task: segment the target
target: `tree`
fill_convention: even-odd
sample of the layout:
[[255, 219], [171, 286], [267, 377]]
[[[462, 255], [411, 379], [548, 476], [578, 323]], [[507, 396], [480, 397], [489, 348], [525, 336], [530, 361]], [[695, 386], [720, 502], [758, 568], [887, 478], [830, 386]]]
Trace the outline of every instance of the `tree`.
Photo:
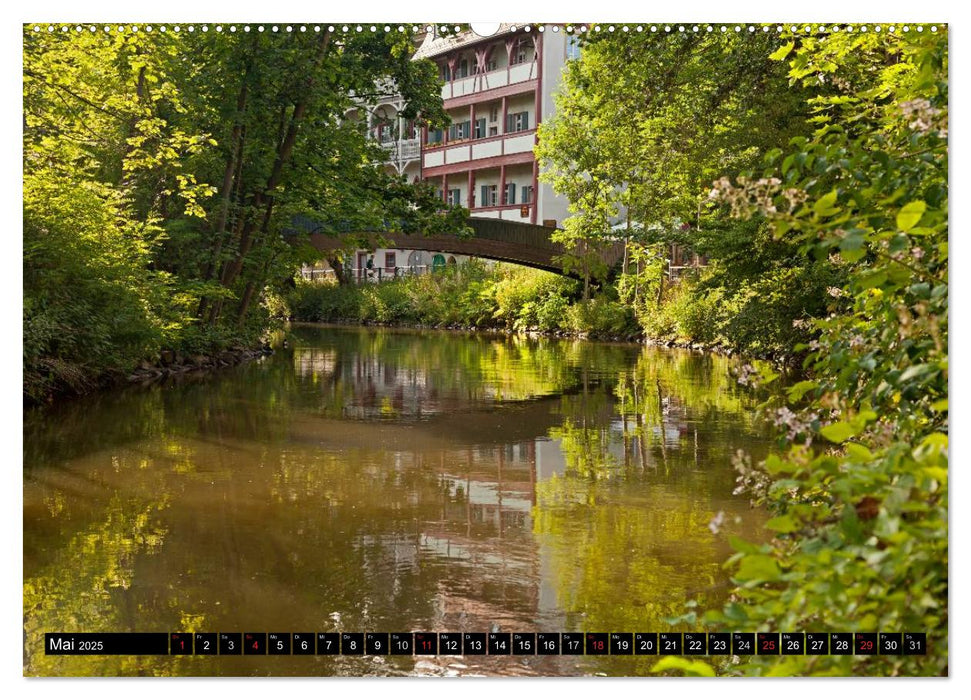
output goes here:
[[[89, 386], [107, 372], [123, 373], [165, 348], [196, 353], [257, 342], [270, 320], [260, 301], [266, 287], [288, 283], [297, 263], [316, 253], [300, 243], [292, 225], [296, 216], [314, 220], [327, 232], [353, 240], [355, 232], [431, 233], [464, 231], [463, 210], [445, 207], [428, 187], [385, 174], [383, 150], [368, 142], [364, 129], [342, 118], [356, 100], [368, 100], [391, 88], [406, 99], [402, 116], [441, 125], [445, 120], [436, 68], [430, 61], [413, 61], [414, 39], [405, 33], [366, 32], [335, 35], [325, 29], [287, 32], [231, 31], [93, 31], [34, 31], [31, 24], [24, 33], [25, 294], [25, 378], [31, 395], [39, 398], [57, 386]], [[64, 278], [90, 281], [71, 290], [64, 287]], [[112, 284], [118, 295], [109, 303], [105, 293]]]
[[[763, 153], [809, 131], [808, 89], [802, 85], [790, 86], [785, 67], [769, 58], [779, 41], [765, 32], [746, 35], [684, 32], [667, 34], [603, 32], [584, 35], [581, 58], [568, 64], [556, 115], [541, 127], [538, 151], [545, 171], [544, 178], [569, 199], [574, 210], [588, 212], [591, 189], [611, 202], [610, 217], [622, 215], [626, 222], [611, 235], [624, 238], [628, 246], [620, 288], [643, 320], [656, 316], [670, 289], [665, 268], [673, 244], [704, 254], [719, 275], [694, 296], [750, 298], [750, 286], [775, 278], [777, 288], [788, 287], [794, 277], [779, 272], [804, 263], [797, 250], [775, 246], [753, 256], [764, 233], [726, 221], [723, 212], [707, 202], [712, 180], [727, 174], [734, 176], [758, 164]], [[731, 337], [761, 334], [748, 326]], [[799, 278], [826, 277], [814, 268]], [[796, 305], [792, 313], [806, 315], [806, 308]], [[781, 325], [791, 328], [791, 319], [781, 319]], [[808, 294], [797, 301], [809, 304]]]

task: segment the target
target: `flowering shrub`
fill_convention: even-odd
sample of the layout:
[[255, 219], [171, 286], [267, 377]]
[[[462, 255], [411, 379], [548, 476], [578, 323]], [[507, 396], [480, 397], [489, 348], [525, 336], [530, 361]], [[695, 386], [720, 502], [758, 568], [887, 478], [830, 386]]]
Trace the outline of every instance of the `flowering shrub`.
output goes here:
[[[936, 675], [947, 674], [948, 638], [948, 363], [947, 34], [913, 32], [907, 35], [847, 35], [796, 38], [779, 53], [790, 55], [792, 80], [831, 86], [813, 102], [819, 128], [811, 139], [795, 139], [790, 154], [769, 153], [769, 168], [760, 178], [716, 183], [715, 195], [741, 217], [758, 213], [772, 220], [777, 236], [800, 243], [805, 253], [822, 260], [837, 253], [848, 277], [845, 285], [828, 289], [831, 313], [809, 322], [818, 334], [805, 362], [811, 378], [791, 386], [770, 413], [780, 430], [780, 451], [757, 466], [739, 461], [739, 487], [772, 511], [773, 540], [761, 547], [735, 540], [733, 600], [722, 610], [706, 613], [704, 621], [720, 629], [891, 632], [927, 632], [927, 656], [849, 656], [751, 657], [725, 671], [759, 675], [825, 674]], [[824, 80], [839, 70], [839, 82]]]

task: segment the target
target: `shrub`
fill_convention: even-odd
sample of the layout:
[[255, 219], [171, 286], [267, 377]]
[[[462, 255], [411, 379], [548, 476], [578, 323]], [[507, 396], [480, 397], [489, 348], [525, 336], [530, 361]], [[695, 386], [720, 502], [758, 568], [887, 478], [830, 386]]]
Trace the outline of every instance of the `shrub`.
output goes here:
[[567, 310], [567, 328], [577, 333], [594, 337], [610, 338], [615, 337], [631, 337], [639, 333], [633, 311], [628, 305], [609, 299], [603, 295], [599, 295], [594, 298], [576, 303]]

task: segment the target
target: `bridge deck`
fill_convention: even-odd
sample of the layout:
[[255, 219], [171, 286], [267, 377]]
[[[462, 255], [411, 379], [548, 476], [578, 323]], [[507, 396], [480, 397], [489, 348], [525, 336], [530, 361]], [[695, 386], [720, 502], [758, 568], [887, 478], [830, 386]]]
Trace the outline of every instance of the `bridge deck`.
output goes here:
[[[562, 274], [562, 267], [556, 260], [566, 252], [564, 246], [550, 241], [550, 234], [557, 229], [532, 224], [490, 219], [470, 218], [469, 223], [474, 233], [470, 236], [439, 235], [435, 236], [425, 236], [418, 234], [365, 234], [365, 248], [387, 247], [467, 255], [514, 263]], [[306, 227], [310, 234], [311, 243], [320, 251], [325, 253], [345, 247], [341, 237], [312, 232], [312, 228]], [[623, 244], [619, 242], [611, 245], [603, 253], [604, 260], [611, 268], [619, 262], [623, 254]]]

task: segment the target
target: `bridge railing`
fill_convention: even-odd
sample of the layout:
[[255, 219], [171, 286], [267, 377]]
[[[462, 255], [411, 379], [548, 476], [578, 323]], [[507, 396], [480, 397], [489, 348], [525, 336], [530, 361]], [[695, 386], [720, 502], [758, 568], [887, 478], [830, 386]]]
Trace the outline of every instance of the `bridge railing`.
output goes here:
[[563, 246], [550, 240], [550, 236], [557, 229], [529, 224], [497, 219], [487, 219], [472, 217], [469, 222], [473, 229], [475, 238], [505, 242], [545, 249], [558, 254], [563, 252]]

